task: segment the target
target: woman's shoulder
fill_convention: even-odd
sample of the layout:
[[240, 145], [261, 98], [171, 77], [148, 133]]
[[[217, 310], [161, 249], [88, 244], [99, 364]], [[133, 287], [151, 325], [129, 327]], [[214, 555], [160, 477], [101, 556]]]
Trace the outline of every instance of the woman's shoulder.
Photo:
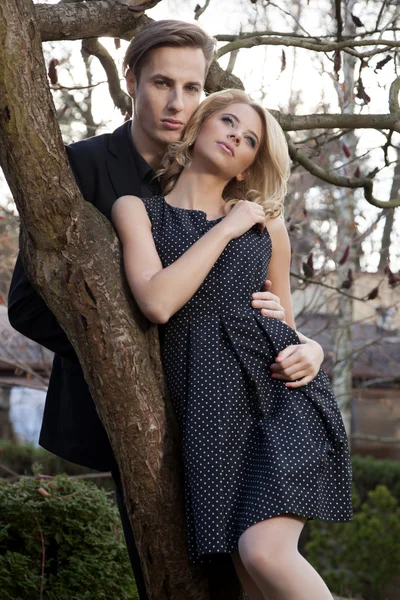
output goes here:
[[266, 227], [271, 236], [278, 236], [283, 234], [287, 235], [287, 229], [282, 215], [276, 217], [271, 217], [267, 219], [266, 223]]

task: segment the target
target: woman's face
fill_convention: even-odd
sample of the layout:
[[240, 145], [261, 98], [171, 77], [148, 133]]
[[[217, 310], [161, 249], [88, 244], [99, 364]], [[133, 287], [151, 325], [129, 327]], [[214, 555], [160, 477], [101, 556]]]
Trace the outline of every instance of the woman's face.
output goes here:
[[213, 173], [220, 174], [228, 181], [234, 177], [244, 175], [255, 159], [263, 134], [262, 121], [257, 112], [250, 105], [239, 103], [234, 103], [223, 109], [212, 114], [205, 122], [195, 142], [192, 153], [193, 164], [206, 166], [207, 170]]

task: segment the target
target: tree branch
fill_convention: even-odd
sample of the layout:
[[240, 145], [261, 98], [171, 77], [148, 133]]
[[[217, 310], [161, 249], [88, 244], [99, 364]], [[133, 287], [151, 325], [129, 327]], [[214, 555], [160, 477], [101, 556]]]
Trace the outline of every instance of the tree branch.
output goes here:
[[35, 4], [36, 17], [42, 41], [75, 40], [103, 37], [117, 37], [129, 40], [146, 25], [152, 21], [149, 17], [131, 10], [127, 7], [118, 2], [113, 2], [109, 0], [97, 0], [90, 2], [47, 4]]
[[371, 204], [379, 208], [394, 208], [400, 205], [400, 198], [392, 200], [384, 201], [377, 200], [373, 194], [373, 180], [367, 177], [361, 178], [354, 178], [342, 176], [329, 172], [315, 163], [296, 147], [288, 134], [286, 137], [288, 144], [289, 152], [292, 160], [302, 165], [308, 172], [322, 180], [333, 185], [354, 189], [363, 188], [365, 199]]
[[256, 46], [269, 45], [277, 46], [296, 47], [317, 52], [321, 52], [325, 53], [340, 50], [346, 51], [358, 57], [362, 57], [362, 55], [352, 50], [357, 47], [383, 46], [382, 52], [390, 48], [400, 47], [400, 40], [374, 40], [370, 39], [366, 40], [345, 40], [338, 42], [328, 42], [324, 43], [315, 41], [310, 41], [304, 38], [289, 37], [257, 36], [248, 38], [240, 38], [227, 44], [218, 50], [217, 54], [217, 58], [221, 57], [225, 54], [238, 49], [248, 49]]
[[132, 101], [129, 95], [122, 90], [117, 68], [113, 59], [105, 47], [96, 39], [82, 40], [82, 50], [88, 54], [98, 58], [106, 73], [110, 95], [116, 107], [121, 111], [122, 115], [129, 114], [131, 117], [132, 111]]

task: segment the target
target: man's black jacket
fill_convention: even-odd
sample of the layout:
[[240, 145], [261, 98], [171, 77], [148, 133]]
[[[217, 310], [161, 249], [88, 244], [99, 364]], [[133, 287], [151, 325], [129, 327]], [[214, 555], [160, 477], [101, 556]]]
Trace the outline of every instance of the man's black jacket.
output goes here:
[[[55, 353], [46, 401], [39, 443], [49, 451], [69, 461], [100, 470], [111, 470], [115, 464], [108, 438], [96, 411], [75, 352], [66, 335], [51, 312], [28, 280], [18, 256], [12, 279], [8, 302], [9, 319], [12, 326], [22, 334], [51, 350]], [[129, 121], [110, 134], [105, 134], [75, 143], [66, 148], [70, 164], [84, 199], [90, 202], [110, 220], [112, 204], [120, 196], [130, 194], [142, 197], [153, 196], [158, 190], [158, 184], [151, 181], [154, 174], [150, 167], [136, 150], [131, 139]]]

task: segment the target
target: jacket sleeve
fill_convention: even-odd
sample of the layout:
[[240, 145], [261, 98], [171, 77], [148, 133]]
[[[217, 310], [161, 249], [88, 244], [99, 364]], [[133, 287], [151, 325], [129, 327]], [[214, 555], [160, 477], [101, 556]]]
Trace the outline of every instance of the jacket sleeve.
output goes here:
[[[24, 270], [20, 255], [18, 255], [12, 278], [8, 299], [8, 315], [10, 323], [14, 329], [64, 358], [77, 362], [78, 358], [64, 331], [57, 321], [55, 317], [30, 282]], [[83, 153], [78, 151], [74, 152], [73, 147], [66, 147], [71, 166], [78, 184], [85, 199], [92, 201], [90, 185], [84, 186], [79, 175], [79, 155]], [[85, 173], [89, 174], [91, 169], [85, 169]], [[82, 159], [82, 168], [86, 162]]]

